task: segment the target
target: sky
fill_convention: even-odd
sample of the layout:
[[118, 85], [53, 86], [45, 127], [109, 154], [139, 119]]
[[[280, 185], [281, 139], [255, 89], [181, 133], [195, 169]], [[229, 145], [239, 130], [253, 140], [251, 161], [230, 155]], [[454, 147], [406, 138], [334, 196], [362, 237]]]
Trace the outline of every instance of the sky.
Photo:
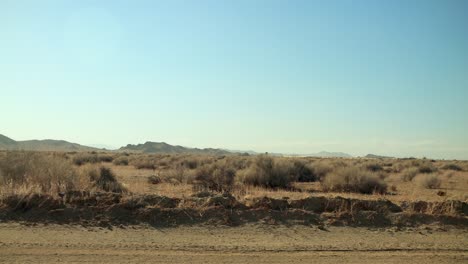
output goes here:
[[106, 0], [98, 1], [0, 0], [0, 133], [17, 140], [40, 139], [61, 139], [82, 144], [112, 147], [154, 141], [193, 147], [211, 147], [232, 149], [304, 154], [322, 151], [339, 151], [360, 156], [370, 153], [400, 157], [409, 156], [468, 160], [468, 1], [454, 0], [375, 1], [371, 0], [284, 1], [280, 0], [192, 1], [130, 1]]

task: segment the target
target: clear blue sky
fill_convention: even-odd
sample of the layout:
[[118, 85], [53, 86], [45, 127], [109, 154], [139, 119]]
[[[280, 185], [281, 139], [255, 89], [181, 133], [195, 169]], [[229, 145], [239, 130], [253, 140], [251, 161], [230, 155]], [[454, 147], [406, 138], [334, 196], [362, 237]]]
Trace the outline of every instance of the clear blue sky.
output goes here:
[[17, 140], [54, 138], [85, 144], [102, 144], [117, 147], [129, 143], [156, 141], [195, 147], [211, 147], [289, 153], [314, 153], [322, 150], [346, 152], [355, 155], [374, 153], [386, 155], [468, 159], [468, 1], [417, 1], [324, 1], [216, 1], [45, 1], [0, 0], [0, 133]]

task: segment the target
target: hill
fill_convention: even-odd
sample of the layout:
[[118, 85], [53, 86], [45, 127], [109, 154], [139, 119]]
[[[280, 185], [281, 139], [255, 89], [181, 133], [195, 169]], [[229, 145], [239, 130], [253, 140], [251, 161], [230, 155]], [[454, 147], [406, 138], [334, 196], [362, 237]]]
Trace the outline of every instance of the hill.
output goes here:
[[0, 134], [0, 150], [16, 150], [39, 151], [75, 151], [79, 152], [86, 151], [102, 151], [102, 149], [85, 146], [75, 143], [68, 142], [63, 140], [53, 140], [49, 139], [43, 140], [36, 140], [16, 141], [12, 139]]
[[384, 156], [372, 154], [368, 154], [364, 157], [367, 158], [382, 159], [389, 158], [393, 158], [395, 157]]
[[203, 149], [195, 148], [191, 148], [175, 145], [171, 145], [164, 142], [145, 142], [147, 143], [135, 145], [129, 144], [125, 147], [121, 147], [118, 151], [133, 152], [143, 153], [160, 154], [178, 154], [182, 153], [189, 154], [200, 154], [221, 155], [225, 155], [232, 154], [232, 152], [220, 149], [207, 148]]
[[345, 158], [349, 158], [353, 157], [349, 154], [341, 152], [332, 152], [322, 151], [314, 154], [310, 154], [306, 156], [315, 157], [334, 157]]

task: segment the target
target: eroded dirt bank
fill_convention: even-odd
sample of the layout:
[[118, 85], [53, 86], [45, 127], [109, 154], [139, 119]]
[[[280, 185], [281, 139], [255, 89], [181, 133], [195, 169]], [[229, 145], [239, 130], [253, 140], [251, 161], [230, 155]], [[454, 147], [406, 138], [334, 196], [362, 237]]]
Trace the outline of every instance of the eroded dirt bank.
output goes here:
[[0, 224], [0, 263], [7, 263], [422, 263], [466, 263], [468, 259], [468, 234], [466, 230], [454, 229], [444, 231], [428, 227], [410, 228], [400, 231], [395, 228], [371, 228], [331, 227], [325, 230], [314, 227], [299, 225], [289, 226], [281, 225], [249, 224], [238, 227], [181, 226], [174, 228], [157, 228], [141, 226], [133, 226], [122, 228], [85, 227], [74, 225], [37, 224], [30, 226], [14, 223]]
[[423, 224], [428, 225], [451, 226], [464, 229], [468, 228], [468, 203], [459, 201], [431, 202], [406, 202], [399, 204], [395, 204], [387, 200], [362, 200], [343, 198], [310, 197], [298, 200], [265, 198], [247, 199], [241, 202], [228, 194], [220, 194], [200, 193], [185, 199], [180, 199], [154, 195], [124, 195], [113, 193], [102, 193], [70, 192], [57, 199], [47, 195], [12, 196], [4, 198], [0, 206], [0, 221], [5, 222], [51, 223], [66, 224], [78, 224], [86, 226], [121, 226], [146, 224], [157, 227], [173, 227], [181, 225], [194, 225], [203, 224], [236, 226], [252, 223], [298, 225], [309, 225], [322, 227], [330, 226], [401, 227], [415, 227]]

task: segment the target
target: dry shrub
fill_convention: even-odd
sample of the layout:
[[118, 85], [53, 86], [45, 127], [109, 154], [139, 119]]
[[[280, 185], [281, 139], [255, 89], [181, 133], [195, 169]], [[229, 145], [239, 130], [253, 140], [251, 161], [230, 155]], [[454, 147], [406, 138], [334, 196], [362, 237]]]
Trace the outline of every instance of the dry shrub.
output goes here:
[[160, 184], [162, 182], [161, 178], [155, 175], [152, 175], [147, 178], [148, 182], [148, 183], [153, 184]]
[[375, 172], [383, 171], [383, 168], [381, 164], [377, 163], [369, 163], [365, 165], [365, 168], [370, 171]]
[[73, 157], [73, 162], [74, 164], [79, 166], [89, 163], [93, 164], [94, 163], [98, 163], [99, 161], [98, 155], [94, 153], [79, 153]]
[[275, 188], [289, 188], [292, 182], [296, 181], [295, 175], [293, 175], [293, 164], [287, 160], [282, 160], [280, 159], [276, 160], [271, 157], [267, 155], [258, 155], [249, 167], [239, 173], [241, 181], [245, 184], [256, 186], [259, 186]]
[[210, 190], [217, 191], [231, 191], [233, 187], [236, 174], [236, 171], [223, 160], [221, 160], [209, 165], [204, 165], [198, 168], [195, 173], [195, 177], [196, 185]]
[[323, 161], [316, 161], [318, 162], [314, 162], [311, 167], [312, 167], [313, 174], [314, 174], [317, 180], [321, 180], [322, 179], [329, 173], [333, 171], [334, 167], [329, 162]]
[[156, 170], [154, 169], [158, 168], [157, 161], [155, 158], [147, 157], [138, 157], [134, 159], [129, 163], [132, 165], [137, 169], [149, 169]]
[[110, 168], [102, 167], [97, 168], [95, 167], [88, 171], [88, 175], [93, 186], [98, 189], [108, 192], [121, 193], [125, 193], [129, 191], [125, 188], [121, 183], [119, 183], [115, 175]]
[[412, 168], [408, 168], [404, 170], [403, 171], [401, 177], [403, 181], [407, 182], [411, 181], [418, 175], [420, 171], [419, 168], [415, 167], [410, 167]]
[[437, 171], [437, 169], [432, 163], [428, 162], [424, 162], [419, 165], [419, 172], [422, 173], [427, 173], [425, 174], [433, 173]]
[[442, 165], [442, 169], [447, 170], [459, 171], [463, 171], [463, 168], [462, 167], [458, 165], [453, 163], [448, 163], [450, 164], [447, 164], [443, 166]]
[[113, 160], [113, 164], [119, 166], [127, 166], [129, 163], [128, 157], [124, 156], [120, 156]]
[[304, 161], [300, 160], [294, 160], [292, 164], [291, 170], [290, 174], [291, 173], [295, 179], [299, 182], [312, 182], [317, 181], [318, 178], [311, 167]]
[[0, 169], [1, 173], [0, 182], [2, 186], [9, 186], [13, 189], [20, 188], [28, 188], [33, 187], [40, 192], [55, 194], [73, 189], [76, 184], [78, 176], [71, 163], [62, 156], [52, 155], [43, 153], [29, 152], [7, 152], [5, 156], [0, 161]]
[[432, 173], [430, 174], [424, 174], [420, 175], [417, 177], [415, 179], [416, 184], [424, 188], [429, 189], [435, 189], [440, 188], [441, 182], [441, 181], [436, 173]]
[[186, 157], [186, 158], [182, 160], [180, 164], [186, 168], [189, 169], [195, 169], [197, 168], [199, 164], [199, 160], [195, 157]]
[[98, 155], [98, 161], [101, 162], [112, 162], [114, 158], [112, 155], [106, 155], [100, 154], [102, 155]]
[[356, 167], [345, 167], [343, 168], [339, 168], [325, 177], [322, 182], [322, 188], [326, 191], [353, 192], [361, 193], [365, 194], [380, 193], [385, 193], [387, 190], [387, 186], [385, 182], [377, 175], [364, 169]]
[[159, 176], [160, 177], [162, 181], [171, 183], [176, 184], [184, 183], [185, 184], [192, 183], [194, 179], [195, 170], [189, 170], [182, 166], [179, 166], [172, 169], [168, 169], [160, 171], [157, 176]]

